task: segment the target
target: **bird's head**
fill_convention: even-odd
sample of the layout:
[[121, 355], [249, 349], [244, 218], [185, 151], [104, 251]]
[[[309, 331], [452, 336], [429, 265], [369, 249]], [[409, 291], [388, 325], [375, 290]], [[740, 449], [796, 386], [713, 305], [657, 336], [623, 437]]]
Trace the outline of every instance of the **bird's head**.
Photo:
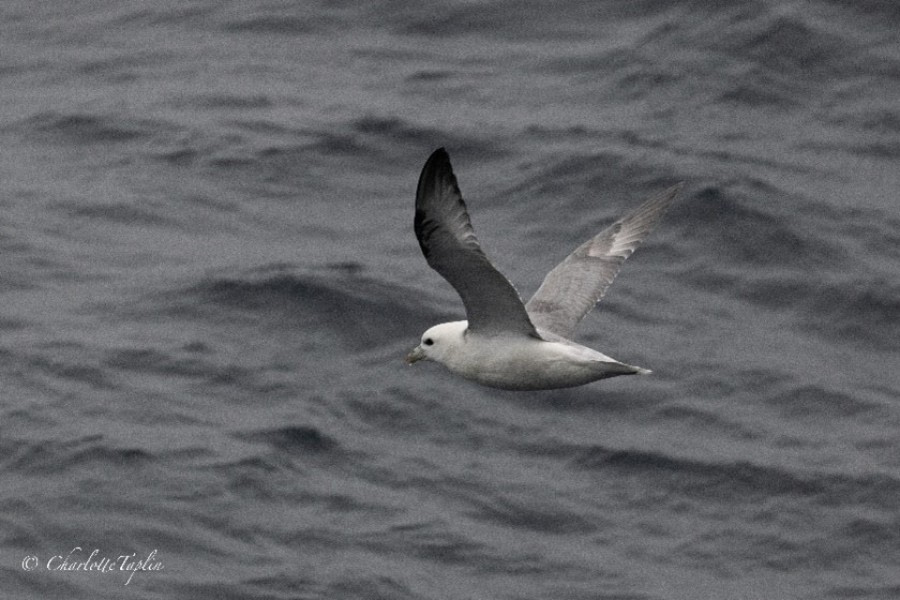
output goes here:
[[420, 344], [406, 356], [406, 363], [411, 364], [423, 359], [431, 360], [442, 363], [446, 362], [445, 358], [464, 343], [464, 335], [468, 326], [467, 320], [439, 324], [428, 329], [422, 336]]

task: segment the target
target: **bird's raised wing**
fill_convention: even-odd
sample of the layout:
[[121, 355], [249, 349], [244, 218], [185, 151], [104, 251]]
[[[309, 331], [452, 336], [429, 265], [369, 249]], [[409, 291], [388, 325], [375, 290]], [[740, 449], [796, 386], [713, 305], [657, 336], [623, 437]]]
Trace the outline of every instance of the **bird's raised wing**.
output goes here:
[[629, 214], [584, 243], [546, 275], [540, 287], [526, 305], [527, 312], [535, 326], [566, 338], [571, 339], [577, 325], [603, 296], [624, 262], [654, 228], [682, 186], [678, 184], [650, 198]]
[[513, 286], [492, 264], [482, 251], [473, 229], [446, 151], [441, 147], [431, 155], [424, 166], [418, 183], [414, 226], [416, 235], [423, 253], [429, 265], [440, 274], [456, 289], [465, 306], [469, 329], [473, 332], [489, 334], [515, 333], [537, 337], [537, 333], [519, 296]]

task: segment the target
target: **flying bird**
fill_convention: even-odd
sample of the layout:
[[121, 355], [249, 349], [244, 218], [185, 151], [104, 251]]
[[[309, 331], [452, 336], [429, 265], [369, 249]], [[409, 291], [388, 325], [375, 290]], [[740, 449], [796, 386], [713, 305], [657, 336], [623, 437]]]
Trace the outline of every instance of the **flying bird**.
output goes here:
[[683, 184], [679, 184], [656, 195], [584, 243], [547, 274], [535, 295], [524, 304], [512, 284], [487, 258], [476, 237], [447, 152], [442, 148], [434, 151], [423, 167], [417, 186], [414, 229], [427, 263], [450, 283], [462, 299], [467, 320], [442, 323], [429, 328], [406, 358], [410, 365], [425, 358], [440, 363], [453, 372], [485, 386], [510, 390], [541, 390], [574, 387], [613, 376], [651, 373], [647, 369], [626, 364], [571, 340], [577, 325], [603, 296], [624, 262], [657, 224]]

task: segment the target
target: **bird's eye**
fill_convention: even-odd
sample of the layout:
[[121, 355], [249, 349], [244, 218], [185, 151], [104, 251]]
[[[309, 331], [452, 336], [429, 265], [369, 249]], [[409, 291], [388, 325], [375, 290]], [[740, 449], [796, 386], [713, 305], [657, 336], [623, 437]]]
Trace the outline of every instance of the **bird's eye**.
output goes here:
[[432, 339], [431, 338], [427, 338], [422, 342], [427, 346], [432, 346], [434, 343]]

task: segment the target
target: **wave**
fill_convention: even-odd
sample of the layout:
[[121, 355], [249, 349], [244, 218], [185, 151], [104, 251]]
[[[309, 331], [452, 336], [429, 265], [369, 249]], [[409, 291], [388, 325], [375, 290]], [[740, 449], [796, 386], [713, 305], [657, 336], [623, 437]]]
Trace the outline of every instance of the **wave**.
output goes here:
[[267, 35], [286, 35], [293, 36], [298, 35], [302, 36], [319, 33], [325, 33], [339, 24], [333, 20], [319, 15], [312, 15], [302, 16], [281, 14], [283, 15], [263, 15], [230, 20], [221, 25], [221, 29], [226, 32], [239, 34], [244, 33]]
[[876, 350], [891, 351], [900, 349], [900, 324], [895, 317], [900, 311], [900, 287], [894, 282], [880, 277], [864, 279], [854, 277], [839, 281], [792, 276], [789, 271], [781, 276], [763, 277], [758, 276], [705, 272], [698, 270], [687, 277], [704, 290], [735, 296], [770, 310], [774, 309], [790, 316], [799, 329], [813, 335], [840, 342], [853, 342], [861, 347], [868, 346]]
[[66, 205], [73, 216], [99, 220], [134, 226], [148, 226], [152, 227], [167, 226], [173, 226], [177, 221], [163, 217], [146, 209], [122, 202], [114, 202], [102, 204], [76, 204]]
[[816, 293], [807, 296], [803, 303], [807, 310], [802, 311], [802, 321], [805, 329], [812, 333], [839, 341], [851, 340], [863, 345], [886, 351], [900, 350], [900, 321], [896, 318], [900, 313], [900, 285], [896, 281], [884, 279], [851, 279], [837, 283], [832, 283], [816, 286]]
[[164, 350], [153, 348], [119, 348], [106, 351], [103, 361], [104, 367], [115, 371], [159, 375], [168, 378], [182, 378], [203, 380], [213, 385], [230, 387], [235, 389], [269, 392], [279, 388], [278, 383], [267, 382], [263, 370], [230, 363], [220, 364], [213, 357], [207, 358], [198, 355], [199, 351], [189, 345], [175, 350]]
[[50, 440], [35, 442], [23, 442], [6, 438], [1, 443], [4, 459], [3, 470], [20, 471], [26, 473], [59, 474], [75, 469], [81, 469], [89, 465], [110, 468], [139, 469], [146, 465], [155, 458], [151, 453], [141, 448], [119, 446], [100, 435], [91, 435], [67, 441]]
[[857, 396], [828, 389], [818, 385], [806, 384], [769, 396], [765, 396], [765, 403], [775, 407], [783, 415], [788, 418], [814, 419], [823, 418], [829, 419], [850, 418], [872, 410], [876, 407], [870, 402], [861, 399]]
[[[447, 146], [454, 152], [483, 159], [505, 155], [505, 150], [494, 140], [474, 135], [462, 135], [448, 130], [421, 125], [413, 121], [392, 116], [381, 116], [369, 114], [334, 124], [328, 129], [313, 127], [294, 127], [237, 114], [229, 121], [229, 136], [213, 140], [178, 141], [158, 155], [160, 159], [173, 164], [184, 165], [200, 164], [243, 186], [249, 179], [262, 185], [274, 195], [296, 197], [301, 189], [331, 195], [343, 187], [349, 187], [352, 193], [371, 194], [371, 187], [359, 188], [356, 183], [361, 174], [382, 178], [386, 176], [410, 179], [416, 171], [427, 152], [439, 146]], [[253, 103], [276, 100], [254, 96], [217, 97], [201, 96], [188, 101], [194, 103], [237, 104], [240, 111], [254, 110]], [[347, 173], [347, 164], [352, 164], [356, 176], [328, 180], [321, 177], [322, 172]]]
[[397, 339], [407, 337], [411, 331], [419, 331], [415, 324], [444, 316], [427, 308], [427, 303], [422, 302], [421, 295], [397, 284], [385, 283], [364, 274], [364, 266], [353, 263], [342, 263], [324, 266], [314, 270], [300, 270], [288, 264], [273, 264], [230, 275], [213, 276], [182, 291], [168, 294], [168, 312], [198, 313], [207, 318], [230, 321], [238, 314], [245, 320], [249, 317], [279, 328], [289, 327], [312, 328], [327, 330], [335, 334], [346, 344], [358, 349], [376, 347]]
[[[499, 526], [557, 535], [576, 534], [588, 534], [597, 529], [597, 525], [591, 518], [583, 516], [578, 512], [564, 509], [559, 503], [539, 499], [532, 497], [521, 497], [516, 494], [483, 493], [483, 491], [466, 498], [471, 507], [465, 511], [469, 516], [477, 520]], [[459, 495], [448, 488], [445, 492], [445, 496]], [[456, 490], [463, 482], [457, 482], [449, 486]], [[441, 488], [446, 484], [440, 483], [437, 487]]]
[[779, 467], [758, 465], [748, 461], [710, 462], [673, 456], [656, 452], [626, 449], [611, 449], [599, 445], [578, 451], [571, 459], [572, 465], [583, 469], [615, 472], [622, 475], [652, 478], [657, 484], [683, 495], [716, 499], [726, 502], [754, 502], [775, 496], [809, 497], [819, 504], [857, 506], [865, 506], [888, 511], [900, 490], [900, 480], [887, 474], [876, 473], [856, 476], [827, 473], [793, 473]]
[[679, 205], [670, 218], [695, 231], [692, 242], [715, 247], [719, 263], [725, 255], [728, 264], [742, 264], [761, 267], [776, 267], [780, 270], [794, 268], [804, 270], [826, 267], [836, 267], [846, 262], [846, 255], [841, 248], [809, 232], [809, 227], [794, 221], [805, 217], [784, 217], [780, 208], [786, 201], [796, 205], [802, 202], [767, 184], [750, 180], [703, 186]]
[[318, 428], [311, 426], [292, 425], [288, 426], [235, 434], [240, 439], [253, 442], [262, 442], [282, 452], [306, 454], [311, 453], [335, 453], [340, 450], [340, 446], [336, 440], [321, 432]]
[[20, 355], [16, 354], [15, 359], [26, 368], [31, 375], [41, 374], [49, 376], [54, 380], [87, 385], [91, 388], [101, 390], [111, 390], [117, 387], [115, 382], [107, 371], [93, 363], [92, 359], [88, 358], [92, 353], [90, 349], [81, 344], [73, 343], [64, 348], [43, 348], [41, 353], [36, 352]]
[[150, 139], [162, 132], [169, 132], [175, 129], [173, 125], [165, 121], [160, 120], [108, 114], [102, 115], [83, 113], [63, 113], [51, 111], [37, 114], [19, 123], [18, 127], [28, 133], [47, 137], [78, 144], [100, 144], [123, 143]]

